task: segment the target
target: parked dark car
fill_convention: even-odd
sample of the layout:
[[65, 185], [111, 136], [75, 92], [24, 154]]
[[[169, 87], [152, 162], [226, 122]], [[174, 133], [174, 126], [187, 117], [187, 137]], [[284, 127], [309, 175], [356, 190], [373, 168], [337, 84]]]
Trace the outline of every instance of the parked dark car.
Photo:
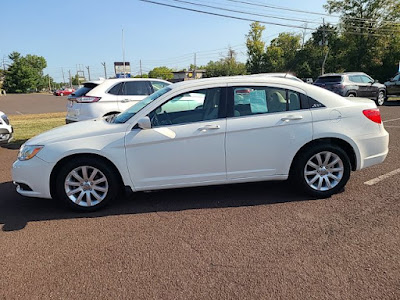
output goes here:
[[400, 96], [400, 73], [397, 73], [395, 76], [388, 81], [384, 83], [386, 87], [386, 92], [388, 96]]
[[361, 72], [347, 72], [349, 73], [344, 73], [326, 74], [319, 77], [313, 84], [329, 90], [338, 94], [345, 97], [363, 97], [371, 99], [375, 101], [378, 106], [383, 105], [386, 98], [386, 88], [384, 84], [380, 84], [377, 80], [375, 80], [366, 74]]

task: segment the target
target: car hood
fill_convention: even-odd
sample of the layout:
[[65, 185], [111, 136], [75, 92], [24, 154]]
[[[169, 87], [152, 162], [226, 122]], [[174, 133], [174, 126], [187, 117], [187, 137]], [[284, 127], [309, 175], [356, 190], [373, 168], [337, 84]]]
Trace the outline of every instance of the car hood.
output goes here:
[[113, 134], [114, 133], [123, 132], [126, 130], [127, 124], [116, 124], [107, 122], [102, 118], [90, 120], [73, 123], [59, 127], [53, 129], [38, 135], [32, 138], [25, 143], [28, 145], [45, 145], [51, 143], [61, 142], [62, 141], [78, 139], [103, 135]]
[[385, 85], [381, 83], [377, 82], [373, 84], [375, 86], [379, 88], [385, 88]]

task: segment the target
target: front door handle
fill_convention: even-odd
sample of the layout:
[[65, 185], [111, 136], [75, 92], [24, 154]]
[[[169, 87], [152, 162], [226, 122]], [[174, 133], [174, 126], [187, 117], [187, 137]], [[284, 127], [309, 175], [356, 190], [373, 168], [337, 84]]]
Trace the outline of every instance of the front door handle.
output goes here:
[[212, 130], [219, 129], [221, 128], [220, 125], [213, 125], [210, 124], [206, 125], [202, 127], [199, 128], [199, 130], [205, 132], [203, 131]]
[[120, 101], [122, 102], [120, 103], [126, 103], [131, 101], [133, 100], [128, 99], [124, 99]]
[[283, 117], [281, 119], [282, 121], [287, 122], [291, 121], [292, 120], [302, 120], [303, 118], [302, 116], [298, 116], [290, 115], [291, 116]]

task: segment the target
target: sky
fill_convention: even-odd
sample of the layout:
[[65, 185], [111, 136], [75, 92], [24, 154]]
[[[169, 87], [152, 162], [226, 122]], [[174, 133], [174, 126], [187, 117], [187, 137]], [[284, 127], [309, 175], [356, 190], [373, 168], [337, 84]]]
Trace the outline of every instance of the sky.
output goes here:
[[[99, 0], [35, 0], [0, 0], [1, 15], [0, 20], [0, 65], [10, 63], [7, 56], [15, 50], [23, 55], [32, 54], [42, 56], [47, 60], [47, 67], [43, 72], [54, 78], [56, 82], [68, 81], [68, 73], [75, 75], [78, 70], [83, 70], [88, 79], [88, 66], [92, 80], [104, 76], [104, 69], [101, 63], [105, 62], [108, 76], [114, 76], [113, 63], [122, 60], [125, 52], [125, 61], [130, 62], [133, 75], [139, 74], [141, 60], [142, 72], [146, 73], [157, 66], [166, 66], [177, 70], [189, 67], [196, 60], [196, 65], [204, 65], [211, 60], [215, 61], [225, 56], [229, 47], [236, 51], [238, 61], [246, 62], [246, 35], [250, 28], [251, 21], [228, 18], [158, 5], [137, 0], [115, 0], [111, 1]], [[308, 39], [311, 31], [324, 21], [338, 22], [337, 18], [326, 16], [323, 6], [327, 0], [305, 0], [299, 1], [279, 0], [245, 0], [241, 1], [223, 0], [150, 0], [160, 3], [231, 16], [287, 25], [287, 27], [270, 24], [263, 24], [266, 28], [263, 34], [263, 40], [268, 44], [282, 32], [304, 34]], [[232, 10], [252, 13], [253, 15], [236, 13]], [[219, 10], [209, 6], [224, 8], [232, 11]], [[302, 14], [298, 10], [312, 12]], [[310, 28], [305, 30], [294, 26]], [[292, 21], [286, 19], [297, 19]]]

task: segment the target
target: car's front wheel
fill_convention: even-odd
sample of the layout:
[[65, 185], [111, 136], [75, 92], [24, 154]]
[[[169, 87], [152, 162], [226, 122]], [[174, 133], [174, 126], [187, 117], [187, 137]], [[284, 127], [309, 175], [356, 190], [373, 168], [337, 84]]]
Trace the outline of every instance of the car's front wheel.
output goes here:
[[98, 209], [114, 199], [115, 199], [119, 191], [119, 182], [114, 170], [110, 166], [109, 164], [101, 160], [90, 157], [86, 158], [78, 158], [67, 162], [61, 169], [56, 179], [56, 193], [58, 198], [70, 207], [77, 210], [86, 211], [93, 211]]
[[346, 152], [336, 145], [326, 144], [319, 144], [307, 149], [298, 155], [292, 169], [291, 176], [293, 181], [304, 191], [311, 196], [319, 198], [326, 198], [342, 190], [349, 179], [351, 170], [350, 162]]
[[376, 101], [376, 103], [378, 106], [382, 106], [384, 104], [386, 96], [384, 91], [379, 91]]

